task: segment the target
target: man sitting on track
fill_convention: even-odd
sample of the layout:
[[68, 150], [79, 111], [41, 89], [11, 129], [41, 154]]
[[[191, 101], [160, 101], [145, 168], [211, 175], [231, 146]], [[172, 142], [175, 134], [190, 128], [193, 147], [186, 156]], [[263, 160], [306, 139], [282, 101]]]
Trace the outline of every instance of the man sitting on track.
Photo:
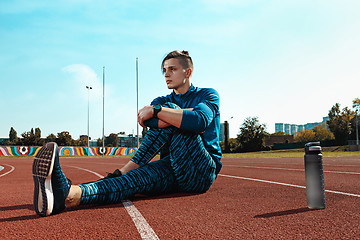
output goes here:
[[[62, 172], [56, 143], [49, 143], [42, 147], [35, 157], [33, 165], [33, 176], [35, 185], [34, 192], [34, 205], [36, 213], [42, 216], [59, 213], [67, 207], [72, 207], [85, 204], [101, 204], [118, 203], [122, 200], [127, 199], [137, 193], [153, 195], [180, 192], [193, 192], [202, 193], [208, 190], [217, 176], [222, 166], [220, 161], [222, 156], [219, 144], [220, 115], [219, 110], [219, 95], [214, 89], [194, 87], [191, 83], [193, 68], [192, 60], [187, 51], [173, 51], [166, 56], [162, 63], [162, 68], [168, 89], [174, 89], [171, 94], [154, 99], [150, 105], [143, 108], [138, 112], [138, 121], [141, 126], [150, 128], [137, 152], [125, 166], [104, 178], [94, 182], [72, 185]], [[160, 160], [150, 162], [153, 158], [160, 151]]]

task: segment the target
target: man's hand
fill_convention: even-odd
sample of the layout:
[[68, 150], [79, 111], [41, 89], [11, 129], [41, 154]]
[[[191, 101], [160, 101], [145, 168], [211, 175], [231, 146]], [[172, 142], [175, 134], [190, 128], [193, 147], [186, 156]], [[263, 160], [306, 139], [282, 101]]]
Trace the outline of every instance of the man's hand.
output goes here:
[[153, 106], [148, 105], [139, 110], [138, 115], [138, 121], [140, 125], [144, 128], [146, 128], [146, 126], [144, 124], [145, 121], [151, 119], [153, 117], [154, 111]]
[[[174, 126], [180, 129], [183, 113], [184, 110], [192, 111], [193, 109], [192, 108], [184, 109], [174, 109], [170, 108], [162, 107], [162, 109], [157, 115], [159, 119], [158, 127], [160, 128], [164, 128], [170, 126]], [[152, 118], [154, 113], [154, 107], [149, 105], [144, 107], [138, 112], [138, 121], [141, 126], [145, 128], [144, 122]]]

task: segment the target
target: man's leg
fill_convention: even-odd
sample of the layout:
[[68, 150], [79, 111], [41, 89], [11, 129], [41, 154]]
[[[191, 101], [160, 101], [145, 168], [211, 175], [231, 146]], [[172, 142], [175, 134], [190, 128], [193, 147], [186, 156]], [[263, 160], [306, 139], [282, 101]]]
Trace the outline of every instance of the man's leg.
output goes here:
[[81, 198], [80, 205], [89, 204], [102, 204], [117, 203], [129, 198], [138, 193], [151, 195], [158, 194], [167, 194], [178, 190], [177, 185], [175, 182], [174, 175], [170, 164], [169, 159], [161, 159], [147, 164], [140, 168], [131, 171], [119, 177], [103, 179], [92, 183], [80, 184], [81, 191]]
[[[216, 166], [215, 162], [207, 151], [199, 134], [195, 134], [183, 131], [173, 127], [162, 129], [153, 129], [149, 131], [150, 135], [146, 135], [145, 140], [148, 136], [150, 141], [144, 141], [139, 150], [132, 160], [139, 165], [142, 166], [152, 159], [158, 150], [162, 148], [161, 152], [161, 156], [170, 156], [170, 160], [173, 168], [176, 180], [179, 184], [180, 190], [191, 192], [204, 192], [209, 189], [216, 177], [215, 170], [216, 170]], [[171, 108], [179, 108], [176, 104], [168, 102], [162, 105]]]
[[205, 148], [200, 135], [178, 131], [173, 134], [169, 149], [170, 151], [170, 159], [177, 183], [178, 183], [180, 191], [193, 192], [205, 192], [209, 189], [216, 177], [215, 170], [216, 170], [216, 166], [215, 162]]
[[67, 198], [70, 188], [71, 184], [62, 172], [61, 167], [59, 161], [58, 148], [56, 143], [50, 142], [52, 143], [48, 143], [39, 150], [35, 157], [32, 170], [33, 174], [34, 186], [34, 208], [37, 214], [41, 216], [47, 216], [51, 214], [57, 213], [65, 209], [65, 199]]
[[62, 171], [60, 166], [57, 146], [56, 143], [50, 143], [43, 147], [35, 158], [33, 166], [33, 171], [35, 187], [34, 192], [34, 205], [37, 213], [42, 216], [59, 213], [65, 209], [65, 202], [70, 203], [70, 206], [76, 206], [79, 201], [76, 197], [81, 189], [81, 204], [96, 203], [111, 203], [118, 202], [131, 196], [136, 193], [154, 194], [171, 192], [177, 189], [174, 179], [173, 172], [168, 158], [167, 158], [147, 164], [165, 144], [172, 132], [170, 129], [165, 130], [155, 129], [148, 132], [146, 139], [138, 151], [134, 158], [138, 165], [143, 166], [142, 168], [132, 170], [123, 176], [115, 178], [105, 179], [99, 181], [78, 186], [71, 186]]

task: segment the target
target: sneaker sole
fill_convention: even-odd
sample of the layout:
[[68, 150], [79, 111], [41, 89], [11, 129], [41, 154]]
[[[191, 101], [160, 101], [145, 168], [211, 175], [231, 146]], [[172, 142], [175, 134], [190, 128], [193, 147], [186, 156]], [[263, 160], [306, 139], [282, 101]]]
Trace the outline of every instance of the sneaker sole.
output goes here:
[[55, 157], [56, 143], [49, 143], [42, 147], [36, 155], [34, 160], [32, 169], [33, 173], [34, 187], [34, 208], [37, 214], [41, 216], [47, 216], [51, 214], [53, 210], [54, 201], [54, 197], [53, 192], [51, 181], [51, 177], [53, 169]]

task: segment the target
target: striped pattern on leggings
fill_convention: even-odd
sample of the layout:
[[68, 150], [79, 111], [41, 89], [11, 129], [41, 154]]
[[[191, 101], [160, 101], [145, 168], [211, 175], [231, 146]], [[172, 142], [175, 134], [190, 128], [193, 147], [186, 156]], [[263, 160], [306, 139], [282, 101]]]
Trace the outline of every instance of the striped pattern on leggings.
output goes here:
[[[119, 177], [99, 180], [95, 182], [81, 184], [79, 185], [82, 190], [81, 204], [92, 204], [117, 203], [129, 198], [138, 193], [150, 195], [155, 195], [179, 192], [196, 192], [200, 193], [205, 192], [209, 189], [216, 177], [215, 170], [215, 162], [205, 148], [200, 135], [185, 132], [173, 127], [162, 129], [151, 129], [147, 134], [142, 144], [135, 155], [131, 160], [138, 164], [142, 167], [133, 170]], [[161, 159], [156, 161], [149, 162], [160, 150], [161, 155]]]

